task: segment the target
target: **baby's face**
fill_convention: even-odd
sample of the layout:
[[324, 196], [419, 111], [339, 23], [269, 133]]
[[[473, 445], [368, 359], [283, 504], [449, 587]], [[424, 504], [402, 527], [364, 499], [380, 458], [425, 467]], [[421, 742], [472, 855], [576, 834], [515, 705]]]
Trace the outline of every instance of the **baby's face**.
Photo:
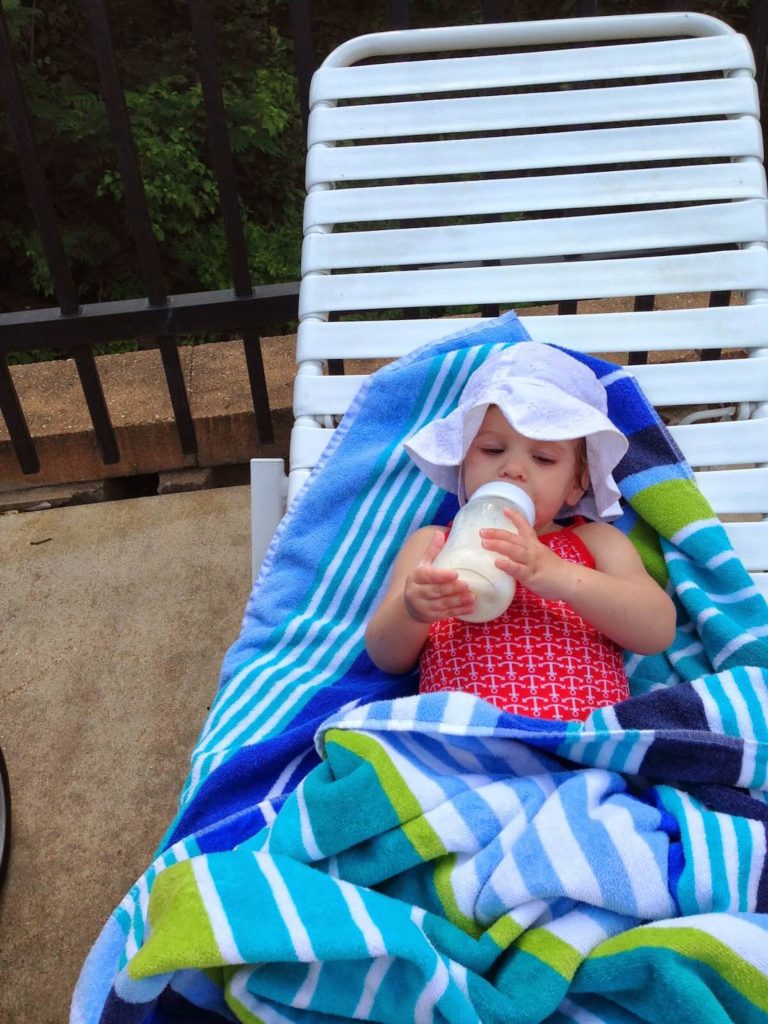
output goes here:
[[570, 439], [559, 441], [545, 441], [528, 438], [514, 429], [496, 406], [491, 406], [486, 413], [480, 428], [468, 451], [462, 467], [464, 484], [468, 497], [480, 486], [494, 480], [503, 480], [520, 486], [533, 501], [536, 511], [535, 529], [539, 532], [546, 532], [564, 505], [574, 505], [581, 498], [588, 483], [585, 472], [579, 473], [579, 455], [584, 439]]

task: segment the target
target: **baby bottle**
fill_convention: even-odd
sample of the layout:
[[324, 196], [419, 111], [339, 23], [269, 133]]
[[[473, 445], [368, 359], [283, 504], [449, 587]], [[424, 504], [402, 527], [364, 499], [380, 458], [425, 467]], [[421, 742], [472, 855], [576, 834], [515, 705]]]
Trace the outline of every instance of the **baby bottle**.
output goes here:
[[456, 570], [460, 579], [468, 583], [475, 600], [475, 610], [471, 614], [459, 617], [464, 621], [475, 623], [490, 621], [503, 613], [512, 601], [516, 586], [515, 580], [494, 564], [499, 554], [483, 548], [479, 530], [483, 528], [500, 528], [516, 533], [515, 525], [504, 515], [504, 508], [512, 506], [533, 525], [535, 518], [535, 509], [530, 497], [516, 485], [500, 481], [494, 481], [478, 488], [456, 516], [444, 546], [432, 563], [436, 567]]

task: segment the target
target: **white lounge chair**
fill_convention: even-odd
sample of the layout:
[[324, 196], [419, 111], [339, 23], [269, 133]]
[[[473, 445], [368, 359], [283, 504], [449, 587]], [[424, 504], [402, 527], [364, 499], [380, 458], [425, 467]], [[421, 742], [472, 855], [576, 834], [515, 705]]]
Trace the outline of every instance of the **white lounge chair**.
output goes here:
[[[768, 213], [753, 59], [746, 39], [711, 16], [680, 13], [489, 25], [373, 34], [353, 39], [330, 54], [312, 82], [294, 426], [287, 488], [280, 460], [255, 460], [252, 467], [254, 571], [287, 501], [294, 499], [359, 385], [360, 375], [327, 375], [329, 360], [393, 358], [478, 320], [412, 319], [423, 307], [514, 307], [535, 339], [602, 354], [662, 353], [664, 361], [633, 367], [639, 381], [657, 408], [690, 406], [698, 411], [671, 431], [697, 473], [700, 486], [727, 527], [736, 550], [764, 593], [768, 594]], [[637, 297], [634, 312], [602, 311], [526, 316], [525, 305]], [[682, 308], [659, 308], [671, 306], [663, 297], [683, 295]], [[741, 304], [713, 306], [730, 291]], [[333, 320], [337, 313], [353, 313], [361, 319]], [[707, 359], [718, 348], [726, 359]]]

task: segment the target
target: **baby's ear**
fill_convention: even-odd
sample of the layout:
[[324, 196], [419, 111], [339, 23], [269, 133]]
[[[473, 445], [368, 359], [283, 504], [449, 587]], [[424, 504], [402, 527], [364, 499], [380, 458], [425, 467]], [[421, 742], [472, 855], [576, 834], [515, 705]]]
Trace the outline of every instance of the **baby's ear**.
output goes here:
[[586, 493], [590, 486], [589, 465], [587, 452], [586, 439], [582, 438], [577, 442], [576, 457], [576, 462], [573, 482], [573, 486], [582, 490], [582, 497]]

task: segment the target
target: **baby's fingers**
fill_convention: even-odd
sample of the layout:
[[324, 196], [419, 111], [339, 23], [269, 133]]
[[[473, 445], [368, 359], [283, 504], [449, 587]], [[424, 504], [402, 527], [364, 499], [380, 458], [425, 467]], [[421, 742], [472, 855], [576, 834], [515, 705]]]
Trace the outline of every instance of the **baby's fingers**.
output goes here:
[[526, 542], [515, 533], [503, 529], [487, 528], [480, 531], [482, 546], [487, 549], [511, 557], [522, 557], [526, 547]]
[[535, 530], [526, 517], [517, 509], [513, 507], [507, 507], [503, 510], [506, 517], [523, 537], [535, 534]]
[[458, 579], [458, 575], [457, 570], [436, 568], [432, 565], [420, 563], [413, 571], [412, 576], [414, 582], [422, 585], [440, 587], [444, 587], [452, 585], [456, 585], [463, 589], [467, 589], [467, 584]]
[[[432, 578], [441, 571], [424, 567], [415, 570], [406, 583], [404, 595], [407, 610], [412, 617], [423, 622], [433, 622], [453, 615], [470, 613], [474, 606], [474, 600], [467, 584], [457, 579], [452, 579], [446, 582], [435, 582]], [[422, 580], [422, 574], [428, 577], [428, 581]], [[455, 577], [455, 572], [448, 573]]]
[[423, 566], [430, 566], [444, 546], [446, 537], [445, 532], [439, 529], [435, 529], [431, 537], [430, 541], [419, 564]]

